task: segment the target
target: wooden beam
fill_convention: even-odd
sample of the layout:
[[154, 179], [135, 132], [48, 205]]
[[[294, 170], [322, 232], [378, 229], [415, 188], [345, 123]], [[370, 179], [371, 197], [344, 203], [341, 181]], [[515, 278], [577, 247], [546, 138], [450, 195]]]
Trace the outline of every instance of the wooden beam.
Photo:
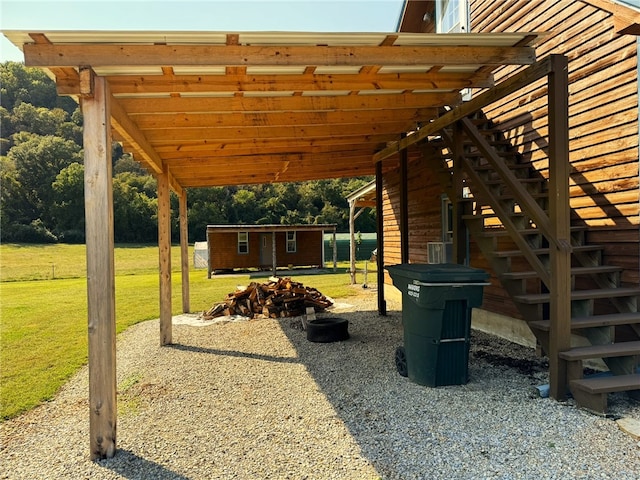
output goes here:
[[172, 316], [171, 263], [171, 224], [170, 201], [168, 171], [157, 175], [158, 191], [158, 231], [159, 253], [159, 279], [160, 289], [159, 293], [160, 307], [160, 345], [164, 346], [172, 343]]
[[449, 111], [437, 119], [423, 126], [420, 130], [393, 144], [374, 155], [373, 162], [379, 162], [422, 140], [459, 120], [508, 95], [515, 92], [536, 80], [545, 77], [550, 71], [550, 61], [547, 57], [504, 81], [487, 91], [473, 98], [469, 101]]
[[[399, 90], [423, 89], [448, 91], [466, 88], [487, 88], [493, 86], [493, 75], [487, 72], [473, 73], [426, 73], [336, 74], [319, 74], [307, 75], [303, 74], [263, 75], [152, 75], [144, 76], [120, 75], [107, 77], [113, 94], [156, 94], [178, 92], [200, 93], [215, 92], [225, 92], [326, 91], [332, 90], [353, 91], [388, 89]], [[77, 93], [77, 86], [71, 83], [65, 86], [60, 81], [58, 89], [65, 94]]]
[[288, 155], [292, 154], [307, 155], [316, 155], [335, 158], [340, 158], [352, 155], [356, 156], [369, 155], [369, 160], [377, 144], [382, 142], [369, 141], [355, 142], [344, 145], [339, 142], [334, 145], [314, 145], [312, 141], [303, 142], [271, 142], [267, 141], [263, 142], [261, 147], [255, 146], [253, 142], [245, 146], [239, 143], [230, 144], [198, 145], [199, 146], [186, 145], [179, 147], [159, 147], [155, 149], [167, 164], [172, 166], [191, 159], [197, 159], [204, 163], [235, 157], [237, 158], [250, 157], [257, 155]]
[[340, 135], [328, 138], [264, 138], [260, 139], [244, 138], [239, 138], [215, 140], [198, 140], [181, 142], [177, 144], [166, 140], [159, 140], [153, 143], [155, 151], [163, 156], [169, 152], [192, 152], [194, 157], [200, 156], [202, 151], [208, 150], [224, 155], [228, 151], [247, 149], [257, 149], [262, 153], [263, 149], [280, 147], [291, 148], [348, 148], [352, 145], [373, 144], [382, 144], [397, 139], [397, 133], [393, 134], [348, 136]]
[[71, 45], [23, 44], [25, 65], [35, 67], [71, 67], [80, 65], [105, 66], [117, 65], [122, 66], [174, 66], [195, 65], [218, 66], [297, 66], [320, 65], [334, 66], [347, 65], [357, 66], [370, 65], [515, 65], [532, 64], [535, 60], [535, 50], [531, 47], [442, 46], [435, 45], [415, 46], [304, 46], [204, 45], [159, 45], [109, 44]]
[[552, 55], [548, 86], [549, 124], [549, 194], [550, 208], [549, 214], [558, 247], [550, 248], [550, 265], [551, 269], [549, 358], [550, 394], [553, 399], [562, 400], [566, 398], [568, 381], [566, 361], [559, 357], [559, 353], [569, 349], [571, 345], [571, 251], [569, 192], [569, 178], [571, 167], [569, 159], [568, 116], [568, 59], [562, 55]]
[[382, 123], [404, 121], [426, 121], [437, 116], [437, 109], [430, 108], [414, 108], [387, 110], [345, 110], [327, 111], [257, 112], [197, 113], [155, 114], [136, 115], [132, 117], [136, 125], [142, 130], [154, 128], [174, 129], [179, 128], [218, 127], [247, 127], [270, 126], [298, 126], [322, 124], [336, 124], [347, 125], [371, 122]]
[[144, 159], [146, 164], [157, 173], [161, 173], [163, 169], [162, 161], [153, 149], [143, 134], [135, 124], [129, 117], [118, 101], [112, 98], [111, 101], [111, 119], [113, 128], [131, 145], [135, 148], [136, 152]]
[[183, 313], [190, 313], [189, 279], [189, 265], [188, 242], [187, 196], [188, 195], [185, 189], [179, 197], [179, 212], [181, 259], [182, 296], [182, 309]]
[[108, 87], [103, 78], [95, 78], [93, 96], [85, 98], [82, 104], [84, 120], [84, 175], [86, 228], [89, 376], [90, 432], [90, 456], [92, 460], [114, 457], [116, 449], [117, 404], [116, 399], [116, 354], [114, 241], [112, 171], [109, 99]]
[[621, 34], [640, 35], [640, 13], [631, 7], [619, 3], [613, 0], [584, 0], [588, 3], [599, 9], [612, 13], [615, 32]]
[[[94, 71], [89, 67], [80, 67], [78, 79], [79, 85], [78, 91], [76, 93], [80, 95], [81, 98], [89, 98], [93, 97], [94, 93], [94, 89], [95, 75]], [[59, 90], [57, 94], [62, 95]]]
[[173, 170], [180, 169], [181, 174], [190, 173], [196, 173], [204, 168], [211, 167], [218, 168], [222, 165], [232, 166], [238, 170], [246, 167], [254, 171], [269, 170], [274, 163], [291, 162], [291, 166], [299, 167], [312, 167], [324, 164], [332, 164], [339, 159], [349, 158], [353, 162], [370, 162], [371, 152], [367, 153], [361, 153], [337, 155], [331, 153], [321, 154], [307, 154], [297, 153], [277, 155], [263, 155], [218, 157], [211, 159], [205, 157], [191, 162], [187, 159], [172, 160], [165, 163]]
[[[346, 129], [339, 125], [284, 126], [244, 127], [217, 127], [207, 128], [177, 129], [171, 131], [171, 140], [175, 142], [205, 140], [211, 140], [218, 141], [237, 138], [244, 139], [262, 139], [285, 138], [296, 139], [302, 137], [312, 137], [316, 138], [331, 137], [335, 135], [348, 136], [376, 135], [395, 134], [414, 129], [413, 122], [394, 122], [369, 125], [355, 124]], [[163, 129], [146, 129], [144, 134], [149, 143], [154, 143], [167, 138], [167, 131]]]
[[177, 98], [129, 98], [123, 97], [118, 99], [129, 115], [173, 113], [181, 114], [196, 113], [207, 113], [214, 114], [224, 112], [254, 112], [261, 113], [265, 111], [276, 112], [309, 111], [368, 110], [387, 110], [411, 108], [426, 108], [460, 104], [461, 100], [459, 92], [433, 94], [425, 93], [406, 93], [395, 95], [382, 94], [360, 95], [326, 96], [255, 97], [191, 98], [187, 97]]

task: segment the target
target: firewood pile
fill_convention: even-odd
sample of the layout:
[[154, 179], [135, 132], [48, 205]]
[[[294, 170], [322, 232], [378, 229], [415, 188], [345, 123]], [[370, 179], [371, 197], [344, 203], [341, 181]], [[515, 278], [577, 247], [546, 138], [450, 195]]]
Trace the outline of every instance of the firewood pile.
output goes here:
[[222, 316], [235, 315], [240, 315], [252, 318], [262, 317], [267, 318], [293, 317], [305, 314], [307, 307], [314, 307], [316, 312], [324, 310], [334, 303], [315, 288], [306, 287], [301, 283], [293, 281], [289, 278], [270, 277], [268, 282], [264, 283], [252, 282], [246, 287], [238, 287], [235, 291], [228, 294], [223, 302], [217, 303], [201, 315], [202, 319], [207, 320]]

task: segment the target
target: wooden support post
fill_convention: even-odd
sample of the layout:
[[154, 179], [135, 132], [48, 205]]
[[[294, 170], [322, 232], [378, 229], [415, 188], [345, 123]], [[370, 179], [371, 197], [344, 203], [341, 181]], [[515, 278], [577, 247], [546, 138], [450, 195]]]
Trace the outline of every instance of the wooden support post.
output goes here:
[[114, 255], [112, 171], [109, 93], [105, 78], [94, 77], [93, 95], [84, 97], [82, 104], [84, 123], [84, 168], [87, 274], [89, 380], [90, 426], [90, 456], [92, 460], [114, 457], [116, 449], [116, 427], [117, 421], [116, 378], [115, 278]]
[[409, 233], [408, 210], [408, 153], [407, 149], [403, 149], [400, 153], [400, 230], [401, 252], [401, 263], [409, 263]]
[[356, 255], [355, 232], [355, 207], [356, 199], [349, 201], [349, 214], [350, 246], [350, 284], [353, 285], [356, 283]]
[[382, 198], [383, 187], [382, 168], [382, 162], [376, 162], [376, 210], [377, 232], [377, 276], [378, 310], [379, 315], [386, 316], [387, 312], [386, 307], [386, 301], [384, 295], [384, 224]]
[[276, 231], [272, 232], [272, 262], [273, 276], [277, 276], [277, 267], [276, 248]]
[[[450, 199], [453, 209], [453, 263], [460, 264], [464, 264], [467, 262], [466, 245], [466, 239], [467, 235], [466, 226], [463, 220], [463, 175], [462, 162], [463, 148], [462, 129], [458, 121], [453, 126], [453, 189], [455, 198]], [[447, 233], [443, 232], [443, 238]], [[448, 241], [444, 237], [442, 241]], [[448, 213], [443, 211], [443, 215]]]
[[158, 189], [158, 215], [160, 284], [160, 345], [167, 345], [172, 343], [172, 316], [171, 263], [171, 225], [169, 181], [168, 171], [165, 166], [164, 172], [157, 175]]
[[548, 78], [549, 138], [549, 182], [550, 218], [558, 247], [550, 246], [551, 281], [550, 304], [550, 330], [549, 353], [550, 396], [558, 400], [565, 400], [567, 392], [567, 362], [559, 358], [559, 353], [569, 349], [571, 345], [571, 262], [569, 184], [570, 165], [569, 160], [568, 116], [568, 59], [562, 55], [551, 55], [551, 71]]
[[335, 273], [337, 270], [337, 244], [336, 231], [334, 227], [333, 234], [333, 272]]
[[180, 234], [181, 258], [182, 295], [182, 308], [183, 313], [190, 313], [189, 276], [189, 265], [188, 242], [188, 229], [187, 206], [187, 194], [186, 189], [183, 189], [179, 199], [179, 212]]

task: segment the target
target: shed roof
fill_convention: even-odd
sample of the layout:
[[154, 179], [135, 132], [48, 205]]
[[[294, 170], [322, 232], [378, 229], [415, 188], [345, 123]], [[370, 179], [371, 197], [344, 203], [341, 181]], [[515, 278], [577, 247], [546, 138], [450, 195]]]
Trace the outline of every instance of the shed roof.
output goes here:
[[461, 103], [460, 89], [492, 87], [494, 70], [505, 64], [530, 64], [536, 60], [532, 45], [538, 36], [534, 33], [456, 34], [256, 32], [202, 32], [4, 31], [5, 36], [24, 52], [26, 65], [45, 68], [55, 80], [59, 93], [80, 98], [91, 93], [91, 75], [105, 76], [111, 93], [111, 122], [115, 138], [153, 173], [168, 172], [172, 188], [277, 182], [370, 175], [375, 172], [374, 153], [439, 116], [443, 107]]
[[278, 231], [335, 231], [336, 227], [336, 224], [295, 224], [289, 225], [275, 224], [253, 225], [245, 225], [241, 224], [229, 225], [218, 224], [216, 225], [207, 225], [207, 232], [264, 232], [268, 233]]

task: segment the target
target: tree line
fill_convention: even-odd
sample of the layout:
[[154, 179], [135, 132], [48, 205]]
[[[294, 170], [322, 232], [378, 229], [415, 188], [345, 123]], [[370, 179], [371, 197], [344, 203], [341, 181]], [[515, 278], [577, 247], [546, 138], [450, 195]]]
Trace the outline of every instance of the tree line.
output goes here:
[[[82, 112], [73, 99], [57, 95], [55, 85], [41, 69], [25, 67], [19, 62], [0, 63], [0, 241], [5, 242], [47, 243], [52, 242], [83, 243], [85, 238], [84, 209], [84, 184]], [[348, 207], [345, 196], [370, 181], [371, 177], [303, 182], [187, 189], [187, 208], [190, 242], [204, 240], [207, 224], [306, 224], [335, 223], [340, 232], [348, 232]], [[144, 243], [157, 241], [157, 180], [128, 154], [124, 152], [119, 143], [113, 143], [112, 150], [114, 221], [114, 238], [116, 242]], [[363, 232], [375, 232], [375, 212], [366, 211], [356, 219], [356, 230]], [[177, 238], [179, 228], [177, 216], [179, 198], [171, 193], [172, 237]]]

